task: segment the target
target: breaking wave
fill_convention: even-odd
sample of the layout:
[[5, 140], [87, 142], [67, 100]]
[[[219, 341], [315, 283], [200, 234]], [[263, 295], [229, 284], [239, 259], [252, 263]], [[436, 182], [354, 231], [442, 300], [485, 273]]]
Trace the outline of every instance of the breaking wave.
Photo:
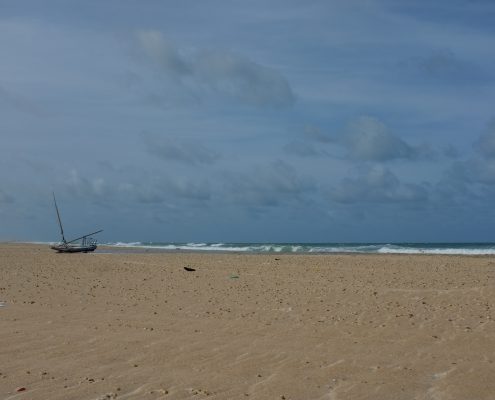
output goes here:
[[373, 254], [434, 254], [457, 255], [495, 255], [495, 243], [397, 243], [393, 244], [377, 243], [275, 243], [171, 243], [149, 242], [117, 242], [106, 244], [107, 246], [175, 251], [231, 252], [254, 253], [350, 253]]

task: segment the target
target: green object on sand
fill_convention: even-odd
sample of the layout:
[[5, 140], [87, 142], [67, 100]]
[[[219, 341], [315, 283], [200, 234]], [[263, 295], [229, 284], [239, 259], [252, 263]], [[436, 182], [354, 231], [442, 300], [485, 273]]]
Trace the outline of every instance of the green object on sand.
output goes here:
[[237, 275], [230, 275], [230, 279], [237, 279], [240, 277]]

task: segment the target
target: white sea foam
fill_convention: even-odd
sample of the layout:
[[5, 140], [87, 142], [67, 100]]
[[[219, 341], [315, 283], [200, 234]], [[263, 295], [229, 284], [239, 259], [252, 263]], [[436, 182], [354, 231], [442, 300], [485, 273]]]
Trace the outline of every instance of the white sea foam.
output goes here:
[[123, 247], [132, 247], [161, 250], [205, 251], [220, 252], [274, 253], [349, 253], [380, 254], [434, 254], [457, 255], [495, 255], [495, 245], [485, 244], [476, 245], [472, 244], [443, 244], [438, 246], [431, 244], [336, 244], [331, 243], [327, 244], [301, 244], [265, 243], [247, 243], [243, 244], [229, 243], [170, 243], [119, 242], [115, 243], [106, 243], [110, 246]]
[[143, 246], [143, 243], [141, 242], [118, 242], [114, 243], [109, 243], [105, 245], [120, 247], [139, 247]]
[[384, 246], [386, 247], [379, 248], [377, 252], [383, 254], [428, 254], [461, 255], [495, 255], [495, 248], [413, 248], [397, 247], [393, 248]]

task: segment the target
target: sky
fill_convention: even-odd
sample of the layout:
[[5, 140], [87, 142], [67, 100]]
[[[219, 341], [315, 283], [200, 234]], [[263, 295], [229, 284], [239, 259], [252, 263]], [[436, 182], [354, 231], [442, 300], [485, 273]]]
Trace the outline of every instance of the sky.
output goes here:
[[420, 1], [402, 0], [295, 1], [87, 0], [0, 0], [0, 240], [55, 241], [60, 237], [51, 193], [55, 192], [67, 238], [104, 228], [102, 242], [154, 241], [159, 242], [495, 242], [495, 2], [479, 0]]

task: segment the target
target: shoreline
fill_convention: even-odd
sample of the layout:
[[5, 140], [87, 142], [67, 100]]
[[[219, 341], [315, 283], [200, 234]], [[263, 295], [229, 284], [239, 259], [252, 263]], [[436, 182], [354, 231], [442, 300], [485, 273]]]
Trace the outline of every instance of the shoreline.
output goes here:
[[[267, 255], [270, 256], [285, 255], [298, 256], [302, 255], [313, 256], [311, 255], [326, 256], [337, 255], [341, 256], [350, 255], [373, 256], [438, 256], [442, 257], [446, 256], [459, 257], [495, 258], [495, 254], [457, 253], [412, 252], [376, 252], [354, 251], [286, 251], [242, 250], [207, 250], [199, 248], [197, 249], [169, 249], [157, 246], [126, 246], [118, 245], [98, 244], [98, 249], [92, 254], [153, 254], [168, 253], [191, 254], [230, 254], [234, 255], [239, 254]], [[32, 246], [48, 246], [57, 242], [0, 242], [0, 246], [7, 245]]]

